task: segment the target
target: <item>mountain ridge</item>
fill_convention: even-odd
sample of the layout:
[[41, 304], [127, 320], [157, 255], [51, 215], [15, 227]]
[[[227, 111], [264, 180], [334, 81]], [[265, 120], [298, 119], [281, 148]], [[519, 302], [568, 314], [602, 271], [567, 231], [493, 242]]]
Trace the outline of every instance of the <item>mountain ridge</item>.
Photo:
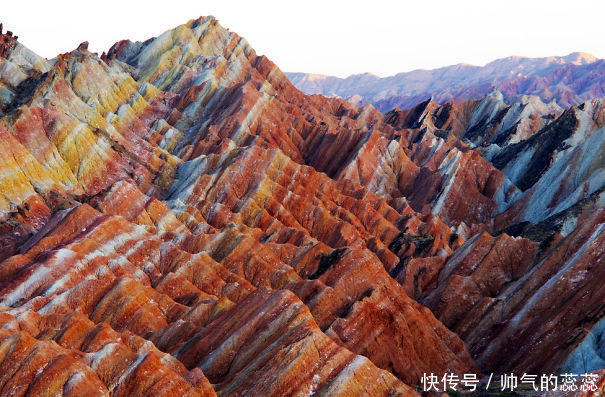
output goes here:
[[[578, 104], [585, 100], [602, 95], [603, 78], [597, 80], [600, 90], [596, 92], [581, 88], [563, 87], [564, 92], [553, 92], [556, 85], [552, 83], [538, 90], [530, 91], [529, 86], [543, 83], [544, 79], [552, 78], [563, 69], [567, 68], [577, 73], [596, 63], [604, 62], [587, 53], [576, 52], [563, 56], [555, 56], [539, 58], [533, 58], [513, 56], [494, 60], [483, 66], [457, 64], [435, 69], [418, 69], [381, 78], [368, 73], [354, 75], [344, 78], [314, 74], [296, 73], [286, 73], [296, 86], [307, 94], [320, 94], [339, 97], [362, 105], [369, 102], [384, 112], [396, 107], [404, 109], [412, 107], [433, 95], [439, 103], [476, 99], [494, 89], [507, 90], [507, 98], [525, 94], [539, 95], [545, 101], [555, 100], [565, 107]], [[522, 85], [528, 88], [512, 89], [513, 84]], [[591, 69], [584, 72], [591, 73]]]

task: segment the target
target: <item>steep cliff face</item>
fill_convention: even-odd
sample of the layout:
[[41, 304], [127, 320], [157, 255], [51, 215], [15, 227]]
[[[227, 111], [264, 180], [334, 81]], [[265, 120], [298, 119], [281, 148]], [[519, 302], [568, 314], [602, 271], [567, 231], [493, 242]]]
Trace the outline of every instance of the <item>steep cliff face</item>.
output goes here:
[[[164, 395], [313, 395], [414, 395], [424, 373], [474, 373], [516, 370], [546, 371], [566, 366], [603, 315], [603, 245], [602, 152], [600, 101], [566, 111], [530, 98], [509, 107], [497, 95], [466, 103], [442, 106], [430, 101], [414, 109], [383, 115], [371, 106], [359, 107], [340, 100], [301, 94], [267, 57], [257, 56], [246, 40], [220, 26], [213, 17], [198, 18], [145, 42], [121, 41], [100, 57], [88, 51], [86, 43], [50, 62], [35, 56], [10, 36], [1, 55], [2, 86], [7, 88], [0, 125], [0, 357], [2, 393], [44, 389], [67, 394]], [[541, 150], [553, 159], [544, 169], [536, 166], [538, 159], [524, 165], [522, 178], [510, 171], [512, 146], [532, 150], [561, 133], [569, 140], [564, 147]], [[553, 179], [565, 184], [538, 215], [530, 201]], [[557, 161], [583, 169], [579, 178], [556, 174]], [[546, 324], [539, 323], [536, 313], [549, 313], [554, 319]], [[542, 357], [549, 348], [558, 352], [546, 363]], [[548, 333], [540, 350], [531, 345]], [[565, 327], [555, 326], [557, 315], [565, 319]]]
[[[448, 145], [480, 155], [480, 162], [487, 161], [503, 173], [494, 172], [482, 165], [483, 172], [474, 172], [473, 178], [481, 188], [481, 174], [489, 173], [489, 182], [504, 181], [495, 185], [496, 191], [490, 196], [489, 190], [479, 189], [483, 194], [488, 193], [494, 204], [488, 215], [496, 217], [493, 225], [497, 230], [515, 223], [527, 222], [536, 223], [561, 212], [592, 195], [599, 195], [605, 185], [605, 159], [603, 155], [605, 132], [604, 104], [603, 99], [595, 99], [578, 106], [561, 111], [558, 107], [544, 104], [536, 97], [525, 98], [522, 102], [510, 106], [505, 104], [500, 92], [495, 92], [481, 100], [439, 106], [430, 100], [408, 111], [395, 110], [386, 114], [386, 121], [397, 128], [407, 129], [409, 135], [426, 142], [426, 134], [432, 139], [423, 152], [422, 161], [427, 162], [426, 152], [433, 156]], [[441, 163], [441, 174], [448, 173], [450, 165]], [[448, 157], [455, 151], [449, 148]], [[465, 188], [465, 194], [469, 196], [469, 190]]]

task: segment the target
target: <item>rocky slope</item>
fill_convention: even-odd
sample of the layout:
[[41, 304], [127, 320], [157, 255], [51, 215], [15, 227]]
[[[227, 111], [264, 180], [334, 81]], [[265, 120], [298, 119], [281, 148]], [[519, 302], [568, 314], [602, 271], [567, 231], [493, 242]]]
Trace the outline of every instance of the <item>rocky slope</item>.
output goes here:
[[481, 100], [441, 106], [431, 100], [407, 111], [394, 111], [384, 115], [371, 106], [359, 107], [338, 99], [303, 95], [267, 57], [257, 55], [244, 38], [225, 29], [213, 17], [202, 17], [144, 42], [121, 41], [101, 56], [89, 52], [86, 43], [50, 61], [38, 57], [7, 33], [0, 39], [0, 170], [0, 393], [21, 395], [39, 390], [72, 395], [248, 395], [414, 395], [424, 373], [454, 374], [514, 371], [557, 371], [578, 366], [578, 356], [594, 355], [585, 371], [597, 370], [602, 348], [595, 341], [605, 315], [603, 280], [604, 197], [603, 116], [601, 100], [566, 109], [528, 97], [508, 106], [497, 92]]
[[360, 105], [370, 103], [383, 112], [396, 108], [404, 109], [413, 107], [431, 97], [439, 103], [456, 102], [480, 98], [495, 89], [500, 90], [511, 104], [524, 95], [535, 95], [547, 102], [553, 101], [564, 107], [578, 105], [587, 100], [605, 96], [605, 62], [587, 53], [573, 53], [562, 57], [528, 58], [514, 56], [493, 61], [482, 67], [464, 64], [459, 64], [432, 70], [416, 70], [382, 78], [369, 73], [350, 76], [346, 78], [303, 73], [286, 73], [297, 88], [308, 94], [320, 94], [339, 97]]

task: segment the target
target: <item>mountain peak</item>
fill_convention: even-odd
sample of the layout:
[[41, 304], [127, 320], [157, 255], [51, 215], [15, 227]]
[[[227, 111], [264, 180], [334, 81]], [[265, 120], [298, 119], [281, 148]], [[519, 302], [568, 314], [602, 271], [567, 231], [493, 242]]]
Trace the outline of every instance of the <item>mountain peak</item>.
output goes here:
[[589, 53], [585, 52], [574, 52], [564, 57], [565, 61], [569, 63], [572, 63], [576, 65], [582, 65], [592, 63], [598, 60], [598, 58]]
[[14, 36], [10, 30], [3, 34], [3, 25], [4, 24], [0, 23], [0, 58], [6, 58], [12, 50], [17, 44], [18, 36]]

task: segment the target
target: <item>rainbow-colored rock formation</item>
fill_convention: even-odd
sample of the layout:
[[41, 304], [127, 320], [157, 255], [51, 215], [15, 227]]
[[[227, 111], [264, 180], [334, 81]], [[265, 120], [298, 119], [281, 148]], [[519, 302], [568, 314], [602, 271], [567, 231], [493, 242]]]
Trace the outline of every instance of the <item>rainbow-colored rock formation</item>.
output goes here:
[[605, 100], [593, 100], [565, 110], [530, 96], [510, 106], [496, 93], [479, 100], [440, 106], [430, 100], [410, 110], [381, 113], [370, 106], [359, 107], [337, 99], [303, 95], [265, 56], [257, 56], [246, 40], [222, 27], [213, 17], [202, 17], [144, 42], [121, 41], [100, 57], [88, 51], [87, 43], [50, 61], [36, 55], [7, 33], [0, 38], [0, 395], [50, 394], [81, 395], [416, 395], [423, 373], [454, 373], [591, 371], [597, 369], [603, 348], [599, 343], [605, 311], [605, 217], [603, 187], [605, 183]]

